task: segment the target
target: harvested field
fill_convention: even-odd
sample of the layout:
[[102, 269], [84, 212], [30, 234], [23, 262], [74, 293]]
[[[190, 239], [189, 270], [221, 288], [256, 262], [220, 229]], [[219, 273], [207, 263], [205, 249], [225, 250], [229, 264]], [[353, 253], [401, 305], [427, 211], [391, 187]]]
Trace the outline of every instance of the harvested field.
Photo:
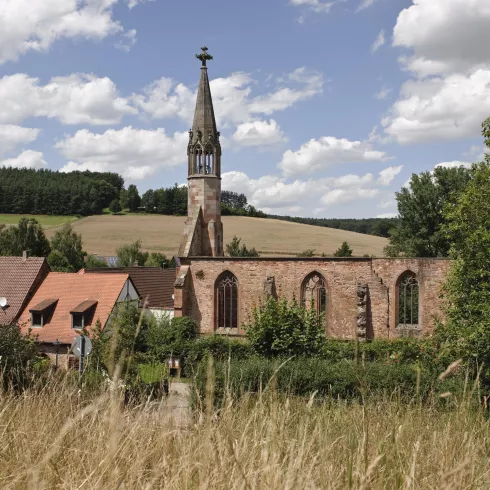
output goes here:
[[[224, 238], [225, 244], [230, 242], [234, 235], [239, 236], [248, 247], [254, 247], [264, 255], [294, 255], [307, 249], [314, 249], [316, 254], [332, 254], [346, 239], [353, 250], [354, 255], [361, 256], [365, 254], [382, 256], [383, 250], [388, 241], [384, 238], [346, 231], [276, 220], [244, 217], [226, 216], [222, 218], [225, 232]], [[85, 251], [103, 256], [114, 255], [118, 246], [140, 239], [145, 250], [162, 252], [168, 255], [177, 254], [186, 218], [181, 217], [154, 215], [99, 215], [85, 218], [74, 223], [73, 228], [82, 235]], [[56, 229], [49, 229], [47, 235], [51, 236]]]

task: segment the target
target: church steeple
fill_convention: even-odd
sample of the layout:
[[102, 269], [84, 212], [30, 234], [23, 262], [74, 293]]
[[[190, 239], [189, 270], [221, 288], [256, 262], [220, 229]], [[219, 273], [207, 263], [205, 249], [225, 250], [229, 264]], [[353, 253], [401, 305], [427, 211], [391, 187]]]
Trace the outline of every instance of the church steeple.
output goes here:
[[223, 226], [221, 220], [221, 155], [220, 134], [217, 130], [206, 63], [213, 58], [208, 52], [207, 47], [203, 46], [200, 54], [196, 55], [202, 64], [193, 125], [189, 133], [189, 141], [187, 150], [188, 160], [188, 218], [185, 225], [184, 234], [179, 251], [179, 256], [183, 257], [194, 256], [223, 256]]
[[189, 166], [188, 171], [188, 175], [213, 175], [219, 178], [221, 173], [221, 148], [219, 138], [220, 134], [217, 130], [211, 93], [207, 69], [207, 61], [214, 59], [208, 52], [208, 47], [202, 46], [200, 54], [195, 55], [202, 63], [200, 79], [192, 128], [189, 132], [188, 157]]

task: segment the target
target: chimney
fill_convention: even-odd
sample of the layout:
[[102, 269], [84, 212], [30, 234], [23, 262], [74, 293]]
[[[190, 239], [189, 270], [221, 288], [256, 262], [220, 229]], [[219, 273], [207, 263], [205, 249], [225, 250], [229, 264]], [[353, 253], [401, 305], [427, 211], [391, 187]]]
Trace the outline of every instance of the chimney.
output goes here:
[[23, 263], [24, 262], [28, 261], [27, 260], [27, 252], [25, 249], [22, 254]]

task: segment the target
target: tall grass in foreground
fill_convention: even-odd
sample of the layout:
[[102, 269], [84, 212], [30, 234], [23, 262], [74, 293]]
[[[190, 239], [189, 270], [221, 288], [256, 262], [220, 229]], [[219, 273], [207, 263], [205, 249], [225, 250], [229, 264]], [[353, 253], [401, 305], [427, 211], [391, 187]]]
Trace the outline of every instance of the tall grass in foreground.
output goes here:
[[[242, 397], [238, 403], [228, 398], [219, 412], [198, 413], [188, 426], [174, 425], [166, 400], [157, 403], [126, 407], [117, 391], [104, 390], [97, 396], [87, 397], [65, 379], [51, 379], [43, 388], [31, 389], [20, 395], [0, 394], [0, 488], [101, 488], [243, 489], [362, 488], [377, 489], [490, 488], [490, 426], [483, 409], [471, 408], [467, 402], [456, 403], [453, 409], [439, 410], [432, 404], [399, 404], [387, 397], [362, 404], [337, 401], [321, 403], [314, 399], [286, 398], [269, 389], [262, 393]], [[212, 384], [207, 396], [212, 398]]]

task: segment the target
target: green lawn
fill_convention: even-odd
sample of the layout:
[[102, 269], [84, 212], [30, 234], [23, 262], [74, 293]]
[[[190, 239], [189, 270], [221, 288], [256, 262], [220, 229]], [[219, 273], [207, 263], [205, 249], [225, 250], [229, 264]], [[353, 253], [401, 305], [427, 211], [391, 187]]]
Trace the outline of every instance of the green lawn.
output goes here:
[[34, 218], [46, 229], [59, 226], [65, 223], [69, 223], [74, 221], [79, 218], [76, 216], [64, 216], [42, 215], [31, 215], [9, 214], [0, 214], [0, 224], [10, 225], [18, 223], [21, 217]]

